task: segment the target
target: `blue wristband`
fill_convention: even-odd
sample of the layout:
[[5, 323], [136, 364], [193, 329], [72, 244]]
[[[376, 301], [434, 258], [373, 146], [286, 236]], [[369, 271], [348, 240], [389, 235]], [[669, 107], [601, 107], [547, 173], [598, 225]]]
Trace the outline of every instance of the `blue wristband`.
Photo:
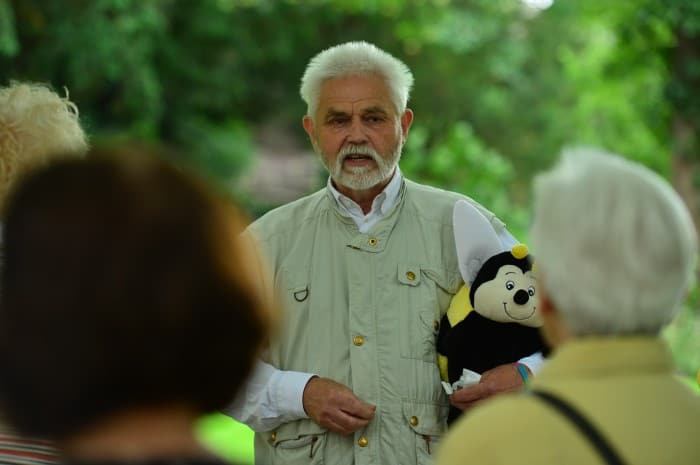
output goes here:
[[524, 385], [528, 385], [529, 377], [528, 372], [525, 366], [521, 363], [516, 363], [515, 365], [523, 381]]

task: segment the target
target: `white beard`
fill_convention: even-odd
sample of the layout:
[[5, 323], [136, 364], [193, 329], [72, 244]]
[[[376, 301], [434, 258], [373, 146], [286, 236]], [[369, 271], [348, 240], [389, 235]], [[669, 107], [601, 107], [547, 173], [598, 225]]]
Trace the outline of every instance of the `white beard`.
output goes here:
[[[387, 158], [382, 157], [370, 146], [366, 144], [359, 145], [353, 144], [349, 144], [343, 147], [336, 157], [335, 164], [330, 166], [328, 155], [322, 153], [319, 155], [322, 163], [328, 171], [332, 179], [338, 184], [353, 190], [366, 190], [376, 186], [386, 180], [392, 174], [400, 159], [402, 152], [402, 143], [399, 141], [390, 156]], [[357, 167], [349, 167], [344, 169], [344, 162], [347, 157], [353, 154], [369, 155], [375, 163], [376, 167], [371, 166]]]

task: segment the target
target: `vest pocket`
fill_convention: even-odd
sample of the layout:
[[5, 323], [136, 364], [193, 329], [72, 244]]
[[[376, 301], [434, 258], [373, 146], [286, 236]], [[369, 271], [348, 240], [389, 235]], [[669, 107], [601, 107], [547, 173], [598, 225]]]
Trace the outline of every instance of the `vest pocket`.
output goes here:
[[416, 463], [419, 465], [434, 463], [435, 455], [438, 445], [443, 434], [446, 430], [446, 419], [449, 408], [447, 404], [415, 402], [417, 401], [404, 400], [402, 404], [404, 420], [415, 435], [415, 442]]
[[292, 465], [303, 464], [322, 465], [326, 440], [326, 431], [311, 421], [303, 421], [284, 424], [277, 431], [269, 433], [268, 447], [270, 460], [264, 463]]
[[437, 326], [440, 318], [440, 311], [437, 292], [440, 292], [440, 286], [436, 282], [434, 273], [426, 274], [425, 270], [421, 265], [399, 263], [397, 279], [400, 286], [399, 302], [400, 312], [399, 316], [401, 356], [405, 358], [414, 359], [436, 363], [436, 351], [435, 346]]

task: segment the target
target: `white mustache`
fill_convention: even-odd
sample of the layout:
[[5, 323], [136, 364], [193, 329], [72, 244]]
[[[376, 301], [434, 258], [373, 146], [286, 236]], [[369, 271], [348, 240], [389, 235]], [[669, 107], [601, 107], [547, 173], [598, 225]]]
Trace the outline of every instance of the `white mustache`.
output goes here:
[[365, 144], [359, 145], [354, 144], [350, 144], [341, 148], [338, 154], [338, 160], [343, 160], [346, 156], [356, 154], [365, 155], [369, 155], [376, 161], [379, 157], [378, 153], [370, 146]]

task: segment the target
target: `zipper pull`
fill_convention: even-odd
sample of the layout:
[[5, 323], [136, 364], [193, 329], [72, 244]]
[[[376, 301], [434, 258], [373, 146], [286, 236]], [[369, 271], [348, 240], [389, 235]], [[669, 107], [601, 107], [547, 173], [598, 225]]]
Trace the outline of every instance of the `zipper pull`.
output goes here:
[[431, 455], [430, 444], [431, 440], [431, 436], [427, 435], [422, 435], [423, 439], [424, 439], [426, 444], [426, 448], [428, 455]]
[[309, 458], [313, 458], [314, 452], [314, 448], [315, 444], [318, 440], [318, 436], [314, 435], [311, 440]]

